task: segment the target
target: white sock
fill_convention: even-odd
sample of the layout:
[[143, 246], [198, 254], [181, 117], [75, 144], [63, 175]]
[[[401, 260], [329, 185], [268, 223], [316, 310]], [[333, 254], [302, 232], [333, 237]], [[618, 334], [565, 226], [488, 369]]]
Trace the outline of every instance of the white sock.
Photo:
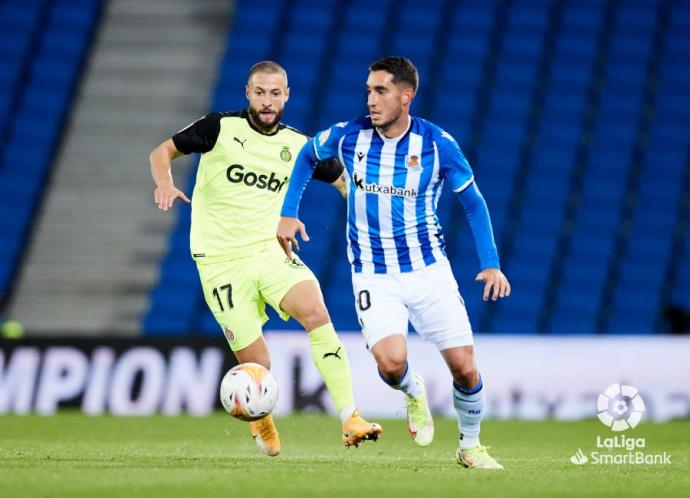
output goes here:
[[346, 406], [339, 411], [339, 417], [342, 423], [344, 424], [354, 412], [357, 409], [353, 406]]
[[409, 368], [409, 364], [406, 363], [405, 371], [400, 379], [396, 381], [392, 381], [386, 378], [379, 372], [379, 374], [384, 382], [385, 382], [394, 389], [403, 391], [408, 397], [416, 397], [420, 395], [422, 391], [422, 386], [416, 381], [414, 372]]
[[471, 389], [464, 389], [455, 382], [453, 384], [453, 403], [458, 416], [458, 425], [460, 433], [460, 447], [464, 449], [478, 446], [480, 443], [479, 437], [481, 420], [483, 415], [484, 398], [483, 393], [483, 385], [481, 377], [479, 383]]

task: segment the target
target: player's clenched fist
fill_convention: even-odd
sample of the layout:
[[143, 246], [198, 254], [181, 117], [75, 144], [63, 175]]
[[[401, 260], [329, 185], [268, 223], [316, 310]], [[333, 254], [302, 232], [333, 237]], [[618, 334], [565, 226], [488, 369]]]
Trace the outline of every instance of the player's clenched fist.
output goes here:
[[304, 224], [296, 218], [290, 217], [281, 217], [277, 231], [277, 238], [281, 246], [285, 252], [288, 258], [292, 259], [292, 254], [291, 250], [293, 245], [298, 252], [299, 250], [299, 246], [296, 237], [298, 231], [303, 241], [309, 241]]
[[173, 206], [174, 200], [178, 198], [187, 203], [191, 203], [190, 199], [181, 191], [173, 186], [168, 186], [164, 187], [157, 187], [154, 192], [154, 200], [160, 210], [166, 211]]
[[[499, 269], [485, 269], [476, 276], [476, 281], [482, 281], [485, 283], [483, 295], [483, 300], [487, 301], [491, 295], [492, 301], [497, 301], [498, 298], [509, 297], [511, 290], [511, 288], [507, 278]], [[491, 294], [493, 288], [493, 296]]]

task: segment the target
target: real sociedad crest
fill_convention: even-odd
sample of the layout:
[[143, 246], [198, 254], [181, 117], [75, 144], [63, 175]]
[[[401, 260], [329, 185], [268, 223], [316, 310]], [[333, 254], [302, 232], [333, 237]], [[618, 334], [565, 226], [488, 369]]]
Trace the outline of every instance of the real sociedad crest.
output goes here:
[[421, 170], [421, 165], [419, 161], [419, 156], [415, 155], [406, 155], [405, 158], [405, 163], [407, 168], [412, 171], [417, 171]]

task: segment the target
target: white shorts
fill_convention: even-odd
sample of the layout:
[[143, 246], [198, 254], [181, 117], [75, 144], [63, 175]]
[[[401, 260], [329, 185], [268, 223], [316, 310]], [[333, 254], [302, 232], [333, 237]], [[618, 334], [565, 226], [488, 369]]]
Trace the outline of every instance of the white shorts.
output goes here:
[[426, 341], [436, 345], [440, 351], [454, 347], [473, 345], [472, 332], [466, 309], [450, 266], [447, 260], [411, 272], [392, 274], [371, 274], [353, 273], [352, 277], [357, 315], [365, 339], [370, 349], [382, 338], [395, 334], [407, 335], [408, 320], [420, 336]]

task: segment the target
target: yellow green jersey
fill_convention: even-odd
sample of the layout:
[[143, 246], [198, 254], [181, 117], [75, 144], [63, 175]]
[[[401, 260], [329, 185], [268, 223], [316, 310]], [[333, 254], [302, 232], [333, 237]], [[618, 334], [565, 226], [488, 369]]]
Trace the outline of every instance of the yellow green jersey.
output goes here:
[[186, 154], [197, 152], [201, 153], [192, 199], [192, 212], [190, 242], [192, 256], [196, 259], [220, 256], [238, 258], [250, 255], [267, 242], [276, 240], [276, 232], [283, 200], [296, 157], [308, 137], [299, 131], [281, 123], [273, 134], [264, 134], [254, 127], [248, 117], [248, 111], [243, 111], [209, 114], [174, 135], [173, 140], [177, 149]]

